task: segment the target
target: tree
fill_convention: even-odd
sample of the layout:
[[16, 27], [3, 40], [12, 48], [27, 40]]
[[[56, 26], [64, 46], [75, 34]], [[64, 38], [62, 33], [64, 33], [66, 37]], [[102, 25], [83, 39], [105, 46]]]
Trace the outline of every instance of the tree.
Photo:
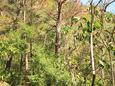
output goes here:
[[57, 4], [57, 10], [58, 8], [57, 14], [56, 27], [56, 32], [55, 45], [55, 54], [58, 55], [60, 51], [59, 48], [60, 50], [61, 37], [61, 28], [62, 14], [62, 8], [63, 4], [67, 1], [65, 0], [56, 0]]

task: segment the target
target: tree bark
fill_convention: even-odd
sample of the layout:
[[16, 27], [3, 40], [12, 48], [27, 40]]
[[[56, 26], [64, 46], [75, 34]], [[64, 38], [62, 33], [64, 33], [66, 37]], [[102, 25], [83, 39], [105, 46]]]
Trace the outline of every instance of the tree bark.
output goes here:
[[[29, 66], [28, 68], [29, 62], [29, 57], [27, 51], [28, 50], [25, 50], [23, 56], [23, 74], [24, 78], [23, 76], [24, 82], [23, 86], [24, 85], [25, 86], [29, 86], [28, 81], [28, 72]], [[25, 24], [26, 22], [26, 0], [23, 0], [23, 20]], [[26, 42], [27, 38], [27, 37], [25, 36], [24, 38]]]
[[115, 86], [115, 78], [114, 75], [115, 77], [114, 73], [114, 69], [113, 71], [114, 67], [112, 63], [113, 60], [111, 56], [111, 52], [109, 51], [108, 50], [109, 54], [110, 62], [111, 74], [112, 86]]
[[96, 76], [95, 67], [94, 57], [93, 44], [93, 29], [94, 17], [94, 13], [93, 4], [93, 0], [92, 0], [90, 4], [91, 10], [91, 27], [90, 40], [90, 48], [91, 54], [91, 58], [92, 72], [92, 76], [93, 74], [92, 78], [92, 82], [91, 86], [94, 86], [95, 84], [95, 80]]
[[28, 63], [28, 53], [24, 53], [23, 56], [23, 77], [24, 81], [23, 86], [28, 86], [28, 68], [29, 70]]
[[60, 47], [61, 33], [61, 24], [62, 14], [61, 13], [62, 5], [59, 1], [57, 4], [58, 4], [58, 9], [57, 16], [56, 27], [55, 31], [56, 31], [55, 44], [55, 54], [58, 56], [59, 55]]

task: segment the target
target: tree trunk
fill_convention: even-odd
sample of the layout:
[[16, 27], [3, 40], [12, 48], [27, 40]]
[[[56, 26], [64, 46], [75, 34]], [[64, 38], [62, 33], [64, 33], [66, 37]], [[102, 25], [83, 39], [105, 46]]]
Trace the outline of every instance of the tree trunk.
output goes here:
[[60, 47], [61, 33], [61, 16], [62, 18], [61, 12], [62, 4], [60, 3], [58, 3], [58, 10], [57, 15], [58, 15], [56, 23], [56, 32], [55, 45], [55, 53], [58, 57], [60, 51]]
[[23, 21], [26, 22], [26, 5], [25, 7], [26, 0], [23, 0]]
[[91, 58], [92, 70], [93, 77], [92, 78], [92, 85], [90, 86], [94, 86], [96, 73], [95, 72], [95, 67], [94, 58], [93, 45], [93, 33], [91, 33], [91, 37], [90, 41], [91, 45], [90, 43], [91, 53]]
[[32, 38], [30, 38], [29, 48], [30, 50], [30, 56], [28, 57], [32, 58]]
[[96, 75], [95, 68], [94, 56], [93, 45], [93, 27], [94, 17], [94, 13], [93, 4], [93, 0], [92, 0], [90, 4], [91, 8], [91, 27], [90, 40], [90, 48], [91, 54], [91, 58], [92, 72], [93, 75], [92, 80], [92, 85], [90, 86], [94, 86], [95, 84], [95, 79]]
[[[28, 68], [29, 62], [28, 64], [29, 59], [28, 56], [29, 58], [27, 51], [26, 49], [23, 55], [23, 74], [24, 78], [23, 76], [24, 82], [25, 83], [22, 85], [27, 86], [29, 85], [28, 82]], [[26, 22], [26, 0], [23, 0], [23, 20], [25, 24]], [[27, 38], [27, 37], [25, 36], [24, 38], [26, 42]]]
[[24, 53], [23, 56], [23, 74], [24, 78], [23, 76], [24, 81], [23, 86], [28, 86], [28, 71], [29, 67], [28, 66], [28, 53]]
[[111, 56], [111, 52], [109, 51], [108, 50], [109, 54], [110, 62], [111, 74], [112, 86], [115, 86], [115, 78], [114, 75], [115, 77], [114, 73], [114, 69], [113, 71], [114, 67], [112, 63], [113, 60]]

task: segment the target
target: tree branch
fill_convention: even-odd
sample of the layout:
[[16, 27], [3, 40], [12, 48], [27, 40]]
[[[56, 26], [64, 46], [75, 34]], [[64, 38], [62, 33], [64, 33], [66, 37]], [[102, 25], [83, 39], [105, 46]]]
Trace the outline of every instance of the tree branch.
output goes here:
[[115, 2], [115, 0], [112, 1], [108, 3], [104, 6], [104, 11], [106, 11], [107, 7], [114, 2]]

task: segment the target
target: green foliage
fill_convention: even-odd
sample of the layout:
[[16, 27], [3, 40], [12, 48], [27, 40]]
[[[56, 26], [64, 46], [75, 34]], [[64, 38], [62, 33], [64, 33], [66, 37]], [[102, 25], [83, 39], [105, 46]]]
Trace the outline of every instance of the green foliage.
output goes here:
[[[76, 4], [77, 2], [70, 1], [63, 4], [62, 11], [62, 21], [61, 34], [60, 43], [61, 41], [60, 50], [60, 54], [57, 58], [54, 51], [55, 45], [55, 26], [57, 14], [56, 15], [57, 10], [56, 5], [57, 5], [54, 0], [41, 0], [39, 1], [35, 0], [31, 2], [31, 0], [26, 1], [25, 8], [23, 5], [22, 0], [4, 0], [0, 6], [3, 11], [1, 12], [0, 19], [3, 19], [5, 23], [0, 23], [1, 27], [0, 25], [0, 80], [8, 82], [12, 86], [19, 86], [23, 85], [25, 81], [24, 78], [24, 68], [23, 70], [24, 65], [23, 58], [27, 56], [25, 56], [26, 53], [28, 57], [28, 61], [29, 69], [27, 75], [28, 81], [27, 83], [31, 86], [90, 86], [92, 82], [92, 75], [90, 55], [90, 34], [93, 30], [94, 60], [95, 58], [96, 77], [95, 84], [97, 86], [111, 86], [111, 67], [110, 56], [113, 57], [115, 56], [114, 33], [114, 24], [112, 20], [114, 19], [113, 14], [110, 13], [106, 13], [105, 12], [103, 26], [100, 18], [101, 14], [98, 8], [95, 8], [94, 20], [93, 24], [93, 28], [91, 28], [91, 21], [90, 14], [86, 12], [86, 15], [81, 13], [76, 15], [70, 13], [80, 11]], [[11, 65], [9, 63], [10, 68], [6, 69], [7, 64], [10, 58], [12, 58]], [[26, 19], [24, 23], [24, 9], [26, 13]], [[114, 58], [112, 58], [112, 64], [115, 64]], [[69, 10], [73, 11], [71, 12], [65, 12]], [[104, 71], [104, 77], [102, 72]], [[104, 78], [103, 80], [102, 75]]]
[[108, 22], [112, 21], [112, 19], [113, 15], [110, 13], [106, 13], [105, 16], [106, 21]]
[[103, 60], [99, 60], [99, 66], [105, 69], [108, 69], [110, 67], [109, 63], [106, 62], [108, 61]]
[[94, 24], [94, 28], [98, 29], [102, 28], [101, 22], [97, 21], [95, 21]]

